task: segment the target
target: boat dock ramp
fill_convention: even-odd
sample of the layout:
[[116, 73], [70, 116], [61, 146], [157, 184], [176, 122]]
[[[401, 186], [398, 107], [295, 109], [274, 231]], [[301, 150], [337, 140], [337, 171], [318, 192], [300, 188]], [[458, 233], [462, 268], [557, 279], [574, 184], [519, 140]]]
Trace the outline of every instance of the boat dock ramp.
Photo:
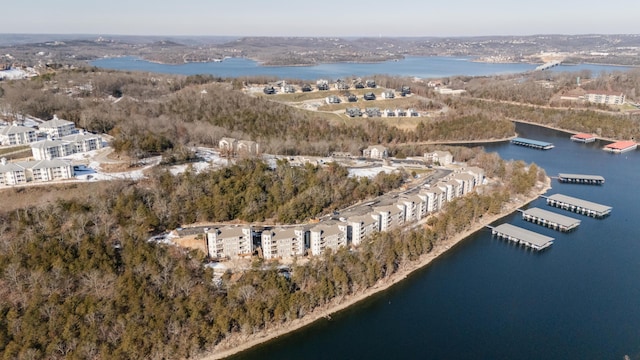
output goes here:
[[516, 145], [529, 147], [542, 150], [548, 150], [553, 148], [555, 146], [551, 143], [545, 142], [529, 139], [517, 137], [513, 139], [512, 138], [511, 143]]
[[533, 208], [525, 210], [517, 210], [522, 212], [522, 218], [527, 221], [560, 231], [565, 232], [571, 231], [577, 228], [580, 224], [581, 220], [576, 219], [539, 208]]
[[604, 177], [597, 175], [573, 174], [561, 173], [557, 175], [560, 182], [567, 183], [587, 184], [596, 185], [602, 185], [605, 181]]
[[507, 223], [494, 227], [489, 227], [492, 231], [492, 235], [504, 239], [526, 246], [534, 250], [539, 251], [545, 249], [553, 244], [554, 238], [542, 235]]
[[545, 198], [548, 205], [571, 211], [577, 213], [598, 218], [602, 218], [607, 216], [612, 212], [612, 207], [588, 201], [576, 198], [561, 194], [555, 194]]

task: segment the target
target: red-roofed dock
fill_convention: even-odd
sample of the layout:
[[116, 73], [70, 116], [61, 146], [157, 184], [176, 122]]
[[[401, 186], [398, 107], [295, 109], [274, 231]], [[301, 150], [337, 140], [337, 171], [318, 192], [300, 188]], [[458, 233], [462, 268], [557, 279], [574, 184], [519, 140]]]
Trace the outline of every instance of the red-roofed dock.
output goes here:
[[608, 145], [603, 148], [606, 151], [614, 153], [621, 153], [637, 149], [637, 143], [634, 141], [620, 141]]
[[573, 141], [586, 143], [590, 143], [595, 141], [596, 140], [596, 136], [592, 134], [584, 133], [579, 133], [574, 135], [569, 138]]

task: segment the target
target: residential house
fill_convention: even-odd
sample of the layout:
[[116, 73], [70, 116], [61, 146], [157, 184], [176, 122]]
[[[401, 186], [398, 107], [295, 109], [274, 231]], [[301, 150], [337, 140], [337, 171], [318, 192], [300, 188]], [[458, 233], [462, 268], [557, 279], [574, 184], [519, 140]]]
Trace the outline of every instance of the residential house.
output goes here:
[[402, 85], [400, 89], [400, 93], [402, 97], [406, 96], [410, 94], [411, 94], [411, 88], [409, 86], [403, 85]]
[[9, 186], [22, 184], [27, 182], [27, 179], [25, 169], [21, 166], [12, 163], [8, 163], [4, 157], [0, 161], [0, 185]]
[[55, 115], [54, 115], [52, 120], [46, 121], [39, 125], [38, 127], [40, 131], [49, 135], [51, 139], [58, 139], [65, 136], [70, 135], [76, 132], [75, 124], [71, 121], [60, 119]]
[[402, 109], [396, 109], [396, 115], [399, 117], [406, 117], [407, 115], [407, 111]]
[[347, 90], [350, 88], [349, 84], [341, 79], [338, 79], [335, 84], [335, 88], [338, 90]]
[[268, 95], [271, 95], [276, 93], [276, 89], [272, 86], [268, 85], [263, 88], [263, 92]]
[[367, 88], [376, 88], [376, 82], [373, 80], [366, 80], [366, 82], [365, 83]]
[[380, 109], [376, 107], [372, 107], [370, 108], [366, 108], [365, 111], [367, 117], [371, 118], [376, 117], [380, 117], [381, 115]]
[[384, 99], [391, 99], [395, 98], [395, 94], [393, 90], [385, 90], [387, 91], [383, 91], [381, 97]]
[[13, 145], [22, 145], [32, 143], [38, 140], [34, 129], [28, 127], [13, 125], [9, 125], [11, 126], [0, 127], [0, 145], [12, 146]]
[[327, 80], [321, 79], [316, 82], [317, 89], [323, 91], [329, 90], [329, 84]]
[[419, 117], [420, 115], [418, 111], [414, 109], [408, 109], [409, 116], [412, 117]]
[[311, 254], [315, 256], [320, 255], [327, 249], [337, 250], [340, 246], [347, 246], [347, 226], [333, 223], [325, 223], [316, 225], [309, 230], [310, 234], [310, 244]]
[[362, 112], [360, 108], [352, 107], [354, 108], [347, 108], [345, 111], [346, 115], [353, 118], [354, 117], [360, 117], [362, 116]]
[[329, 95], [325, 100], [327, 104], [339, 104], [341, 101], [339, 97], [335, 95]]
[[380, 225], [379, 223], [380, 219], [380, 215], [377, 213], [359, 216], [349, 217], [351, 218], [347, 219], [348, 229], [347, 233], [348, 235], [348, 239], [353, 245], [357, 246], [362, 243], [362, 241], [369, 237], [374, 233], [379, 231]]
[[253, 241], [253, 230], [248, 226], [224, 226], [219, 228], [205, 229], [207, 244], [208, 255], [212, 258], [218, 259], [231, 258], [237, 258], [243, 256], [248, 256], [252, 255], [254, 250]]
[[367, 101], [371, 100], [375, 100], [376, 99], [376, 95], [372, 92], [367, 92], [363, 95], [363, 99]]
[[295, 87], [292, 85], [288, 84], [284, 84], [281, 88], [281, 91], [284, 93], [295, 93]]
[[350, 102], [357, 102], [358, 98], [356, 94], [349, 94], [347, 97], [347, 101]]
[[264, 259], [289, 258], [299, 256], [304, 256], [306, 247], [308, 232], [302, 228], [285, 228], [275, 227], [275, 228], [264, 230], [261, 234], [261, 240], [263, 255]]
[[388, 157], [388, 150], [385, 146], [381, 145], [372, 145], [374, 146], [370, 146], [363, 150], [363, 156], [368, 158], [381, 159]]
[[383, 113], [385, 115], [383, 116], [390, 117], [395, 117], [396, 115], [395, 111], [390, 109], [385, 109]]
[[304, 92], [311, 92], [312, 90], [312, 88], [310, 84], [306, 83], [301, 86], [301, 91]]
[[444, 166], [445, 166], [449, 165], [453, 163], [453, 157], [450, 152], [446, 151], [436, 151], [429, 153], [425, 153], [424, 156], [427, 161], [431, 161], [432, 163], [437, 164]]

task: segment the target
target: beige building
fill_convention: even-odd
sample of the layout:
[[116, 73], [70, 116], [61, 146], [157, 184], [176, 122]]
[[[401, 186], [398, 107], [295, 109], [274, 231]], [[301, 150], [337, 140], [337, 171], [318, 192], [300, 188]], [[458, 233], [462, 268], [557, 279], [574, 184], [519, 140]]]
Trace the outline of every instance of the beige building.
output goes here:
[[388, 156], [388, 150], [385, 146], [379, 145], [373, 145], [375, 146], [370, 146], [363, 150], [363, 156], [367, 158], [380, 159], [387, 158]]
[[283, 228], [275, 227], [275, 228], [264, 230], [261, 234], [261, 239], [263, 255], [264, 259], [289, 258], [300, 256], [304, 256], [306, 247], [307, 231], [301, 228]]
[[254, 250], [253, 243], [253, 230], [248, 226], [225, 226], [220, 228], [205, 229], [207, 244], [208, 255], [213, 259], [235, 258], [252, 255]]
[[374, 233], [379, 231], [379, 227], [380, 215], [376, 213], [377, 214], [371, 214], [359, 216], [350, 217], [347, 221], [348, 227], [348, 237], [352, 244], [356, 246], [362, 243], [362, 241], [369, 237]]
[[433, 152], [424, 154], [425, 160], [432, 162], [432, 163], [442, 165], [440, 166], [445, 166], [449, 165], [453, 163], [453, 157], [451, 153], [447, 151], [435, 151]]
[[347, 246], [347, 226], [335, 223], [328, 223], [326, 224], [318, 224], [310, 229], [310, 246], [311, 254], [315, 256], [320, 255], [327, 249], [337, 250], [340, 246]]
[[9, 163], [3, 158], [0, 163], [0, 185], [18, 185], [33, 181], [36, 182], [43, 182], [57, 180], [69, 179], [74, 177], [74, 173], [73, 168], [70, 162], [61, 160], [44, 160]]
[[601, 91], [588, 91], [584, 96], [585, 100], [591, 103], [613, 105], [620, 105], [624, 104], [625, 100], [625, 94], [617, 92]]

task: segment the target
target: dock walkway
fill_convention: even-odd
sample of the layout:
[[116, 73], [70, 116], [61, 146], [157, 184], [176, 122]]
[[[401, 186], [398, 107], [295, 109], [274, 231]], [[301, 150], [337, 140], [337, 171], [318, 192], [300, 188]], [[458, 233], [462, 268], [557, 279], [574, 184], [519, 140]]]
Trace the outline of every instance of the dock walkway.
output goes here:
[[554, 238], [543, 235], [506, 223], [490, 229], [492, 230], [492, 235], [526, 246], [538, 251], [545, 249], [553, 244]]
[[607, 216], [612, 212], [612, 207], [588, 201], [576, 198], [561, 194], [555, 194], [545, 198], [548, 205], [560, 208], [562, 209], [597, 218], [602, 218]]
[[523, 219], [527, 221], [541, 225], [558, 231], [567, 232], [575, 229], [581, 224], [581, 220], [576, 219], [539, 208], [533, 208], [522, 211], [521, 209]]

